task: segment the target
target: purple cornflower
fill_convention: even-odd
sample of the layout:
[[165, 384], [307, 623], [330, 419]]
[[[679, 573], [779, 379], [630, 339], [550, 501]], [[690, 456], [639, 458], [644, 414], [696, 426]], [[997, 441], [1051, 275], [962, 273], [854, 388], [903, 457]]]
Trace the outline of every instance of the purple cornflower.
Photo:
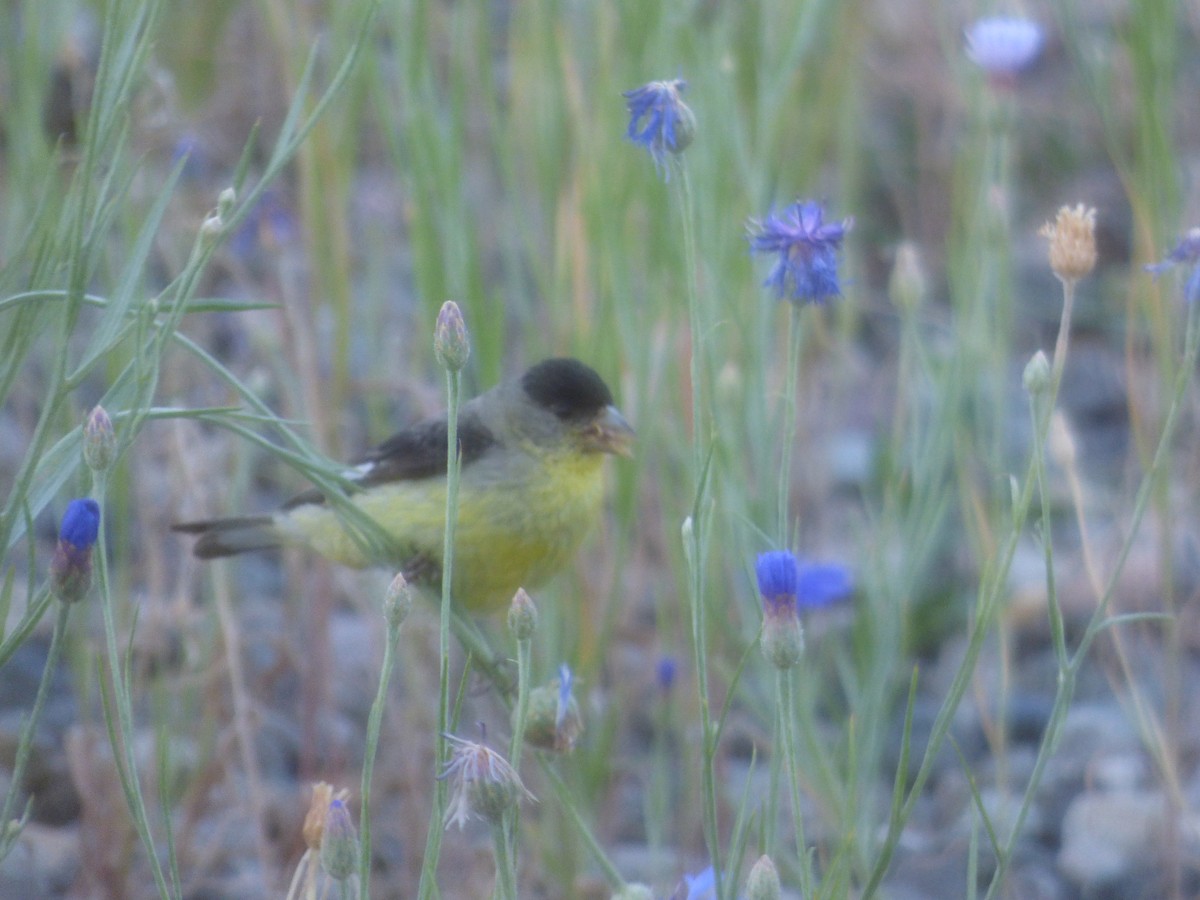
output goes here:
[[994, 85], [1011, 86], [1018, 74], [1034, 62], [1039, 54], [1044, 41], [1044, 30], [1034, 21], [1025, 18], [1000, 16], [984, 18], [976, 21], [965, 32], [967, 57], [986, 73]]
[[826, 298], [840, 295], [837, 268], [837, 252], [845, 235], [853, 225], [853, 218], [847, 218], [839, 223], [824, 224], [824, 209], [820, 203], [810, 200], [795, 202], [778, 215], [772, 213], [762, 220], [751, 220], [748, 237], [752, 252], [780, 254], [774, 267], [763, 285], [774, 290], [779, 299], [823, 303]]
[[561, 732], [574, 703], [573, 694], [573, 673], [565, 662], [560, 665], [559, 674], [559, 686], [558, 703], [555, 715], [555, 728]]
[[88, 498], [71, 500], [61, 522], [59, 537], [50, 569], [51, 588], [56, 597], [67, 603], [77, 602], [86, 595], [91, 583], [93, 549], [98, 537], [100, 518], [100, 508], [95, 500]]
[[710, 866], [694, 876], [685, 875], [684, 879], [687, 891], [685, 900], [715, 900], [716, 894], [715, 876], [714, 867]]
[[678, 665], [675, 659], [670, 656], [664, 656], [660, 658], [656, 667], [656, 679], [660, 689], [664, 692], [669, 692], [672, 688], [677, 677], [678, 669]]
[[626, 99], [630, 120], [626, 135], [628, 139], [645, 148], [650, 154], [657, 170], [663, 172], [665, 178], [669, 178], [669, 172], [666, 168], [666, 153], [681, 154], [690, 144], [695, 132], [695, 117], [691, 110], [680, 98], [686, 87], [686, 82], [680, 78], [672, 81], [656, 81], [622, 93]]
[[1195, 301], [1200, 294], [1200, 228], [1192, 228], [1162, 262], [1145, 265], [1145, 270], [1152, 273], [1156, 278], [1164, 271], [1177, 265], [1191, 266], [1191, 272], [1185, 285], [1184, 296], [1187, 303]]
[[756, 564], [756, 570], [759, 592], [763, 596], [764, 609], [795, 612], [797, 599], [797, 586], [799, 575], [799, 567], [797, 559], [791, 551], [770, 551], [759, 554]]
[[852, 591], [852, 582], [848, 571], [843, 566], [801, 563], [791, 551], [772, 551], [759, 554], [756, 563], [756, 573], [759, 590], [763, 600], [764, 621], [761, 641], [764, 653], [772, 664], [783, 670], [795, 666], [804, 652], [803, 630], [799, 618], [800, 611], [825, 607], [847, 596]]

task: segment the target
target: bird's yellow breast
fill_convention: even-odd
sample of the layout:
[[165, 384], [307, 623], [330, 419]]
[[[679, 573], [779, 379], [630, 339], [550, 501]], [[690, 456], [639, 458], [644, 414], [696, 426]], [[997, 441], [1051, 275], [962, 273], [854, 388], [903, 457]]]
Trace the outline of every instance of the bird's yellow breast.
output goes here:
[[[569, 564], [590, 527], [601, 513], [603, 490], [603, 455], [568, 452], [528, 453], [505, 459], [502, 471], [483, 458], [463, 471], [459, 489], [452, 592], [457, 602], [474, 611], [495, 611], [506, 606], [518, 587], [535, 588]], [[354, 502], [389, 534], [399, 553], [393, 562], [399, 569], [419, 560], [437, 572], [441, 571], [447, 485], [443, 477], [378, 485], [357, 495]], [[370, 562], [329, 506], [316, 504], [294, 508], [279, 523], [280, 530], [292, 541], [310, 546], [323, 556], [348, 566], [363, 567]]]

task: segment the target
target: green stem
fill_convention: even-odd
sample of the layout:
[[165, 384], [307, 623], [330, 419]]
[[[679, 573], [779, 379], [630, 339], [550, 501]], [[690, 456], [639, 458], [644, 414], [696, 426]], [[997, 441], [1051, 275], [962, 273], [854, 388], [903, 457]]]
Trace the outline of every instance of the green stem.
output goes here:
[[799, 776], [799, 768], [794, 735], [795, 728], [796, 702], [791, 669], [779, 668], [777, 672], [777, 687], [778, 719], [783, 748], [783, 753], [790, 788], [793, 820], [798, 856], [801, 872], [801, 896], [813, 897], [812, 874], [803, 822]]
[[378, 689], [369, 715], [367, 736], [361, 780], [359, 889], [360, 900], [369, 900], [369, 887], [371, 856], [371, 828], [370, 807], [372, 775], [380, 737], [382, 716], [386, 705], [388, 687], [395, 663], [395, 649], [399, 637], [400, 623], [387, 622], [387, 639], [385, 644]]
[[[106, 705], [105, 710], [116, 767], [137, 832], [145, 850], [155, 883], [161, 897], [172, 897], [154, 845], [134, 754], [135, 735], [130, 688], [117, 644], [114, 604], [108, 580], [107, 563], [106, 532], [102, 516], [95, 558], [104, 624], [107, 660], [116, 715], [115, 729], [112, 719], [112, 710]], [[106, 494], [106, 477], [104, 473], [96, 473], [94, 477], [94, 496], [101, 502]]]
[[[491, 829], [493, 841], [493, 848], [497, 871], [495, 896], [501, 900], [517, 900], [515, 870], [510, 852], [509, 836], [503, 822], [491, 825]], [[504, 820], [509, 820], [507, 815]]]
[[721, 896], [722, 868], [720, 856], [714, 764], [716, 742], [712, 727], [708, 693], [704, 585], [704, 550], [708, 519], [704, 504], [706, 476], [705, 471], [705, 448], [708, 444], [710, 424], [705, 417], [704, 399], [707, 394], [707, 363], [705, 358], [702, 313], [696, 280], [697, 264], [693, 200], [688, 169], [682, 157], [676, 157], [675, 173], [684, 247], [684, 258], [691, 343], [690, 365], [695, 493], [690, 532], [684, 531], [685, 553], [688, 557], [693, 651], [699, 692], [702, 738], [702, 771], [706, 841], [713, 870], [717, 898]]
[[[436, 768], [439, 773], [444, 770], [448, 759], [449, 745], [446, 735], [450, 733], [450, 695], [449, 654], [451, 619], [451, 594], [459, 480], [458, 415], [461, 385], [459, 373], [448, 369], [446, 373], [447, 391], [447, 485], [439, 630], [440, 644], [439, 723], [436, 753]], [[443, 831], [447, 786], [443, 779], [436, 782], [435, 795], [417, 896], [422, 900], [434, 896], [437, 867]]]
[[778, 547], [784, 548], [790, 547], [789, 528], [791, 469], [797, 415], [796, 406], [796, 396], [802, 336], [801, 320], [802, 306], [791, 302], [788, 330], [788, 358], [785, 375], [783, 406], [783, 439], [777, 491], [778, 508]]
[[550, 763], [546, 755], [541, 753], [534, 754], [547, 778], [562, 809], [573, 822], [592, 854], [593, 858], [602, 871], [611, 888], [617, 892], [625, 886], [625, 881], [595, 837], [579, 812], [562, 778]]
[[[36, 738], [36, 731], [61, 654], [72, 603], [59, 601], [59, 607], [45, 664], [33, 706], [19, 740], [16, 756], [10, 779], [10, 786], [0, 813], [0, 821], [4, 826], [4, 832], [0, 841], [0, 860], [4, 860], [20, 833], [19, 829], [8, 829], [14, 800], [23, 783], [25, 769]], [[24, 814], [21, 819], [22, 827], [25, 820]]]
[[509, 758], [513, 769], [518, 771], [522, 752], [530, 692], [531, 640], [527, 638], [518, 640], [518, 695]]

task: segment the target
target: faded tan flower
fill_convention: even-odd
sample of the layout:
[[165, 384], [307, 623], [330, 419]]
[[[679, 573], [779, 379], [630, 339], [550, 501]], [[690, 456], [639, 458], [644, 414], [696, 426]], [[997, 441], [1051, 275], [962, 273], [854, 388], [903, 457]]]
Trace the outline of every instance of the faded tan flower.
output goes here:
[[344, 788], [335, 794], [331, 785], [324, 782], [318, 782], [313, 785], [313, 796], [302, 827], [302, 833], [307, 847], [314, 852], [318, 852], [321, 846], [326, 819], [331, 802], [336, 799], [343, 802], [349, 797], [349, 791]]
[[1038, 232], [1049, 241], [1049, 259], [1051, 267], [1057, 277], [1064, 282], [1075, 282], [1091, 273], [1097, 261], [1097, 253], [1095, 241], [1095, 209], [1079, 204], [1074, 209], [1064, 206], [1058, 212], [1054, 224], [1046, 223]]

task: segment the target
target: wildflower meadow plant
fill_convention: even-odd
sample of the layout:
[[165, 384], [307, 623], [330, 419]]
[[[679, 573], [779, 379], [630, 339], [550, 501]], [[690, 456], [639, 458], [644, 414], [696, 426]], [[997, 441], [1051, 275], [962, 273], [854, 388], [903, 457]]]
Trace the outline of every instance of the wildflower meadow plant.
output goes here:
[[61, 523], [58, 541], [51, 567], [51, 582], [54, 595], [64, 602], [73, 603], [82, 600], [90, 588], [92, 577], [92, 554], [98, 538], [100, 519], [100, 509], [98, 503], [90, 498], [74, 499], [69, 503]]
[[778, 214], [772, 213], [760, 220], [751, 220], [748, 237], [752, 252], [778, 255], [775, 264], [763, 285], [772, 289], [778, 298], [799, 302], [824, 303], [827, 299], [842, 294], [838, 278], [837, 255], [846, 234], [853, 226], [853, 218], [847, 218], [837, 223], [825, 223], [823, 206], [816, 201], [802, 200], [792, 204]]
[[1000, 16], [978, 19], [965, 32], [967, 57], [986, 73], [990, 81], [997, 86], [1011, 85], [1019, 74], [1033, 64], [1038, 57], [1044, 42], [1044, 30], [1035, 21], [1021, 17]]
[[681, 98], [688, 85], [682, 78], [670, 81], [655, 81], [624, 93], [630, 118], [626, 134], [627, 138], [648, 151], [654, 162], [656, 169], [669, 179], [668, 154], [679, 155], [691, 144], [695, 131], [695, 118], [691, 109]]
[[1145, 270], [1153, 274], [1156, 278], [1164, 272], [1177, 266], [1190, 267], [1184, 290], [1184, 298], [1187, 303], [1194, 303], [1200, 295], [1200, 228], [1192, 228], [1186, 234], [1165, 258], [1160, 262], [1146, 265]]

